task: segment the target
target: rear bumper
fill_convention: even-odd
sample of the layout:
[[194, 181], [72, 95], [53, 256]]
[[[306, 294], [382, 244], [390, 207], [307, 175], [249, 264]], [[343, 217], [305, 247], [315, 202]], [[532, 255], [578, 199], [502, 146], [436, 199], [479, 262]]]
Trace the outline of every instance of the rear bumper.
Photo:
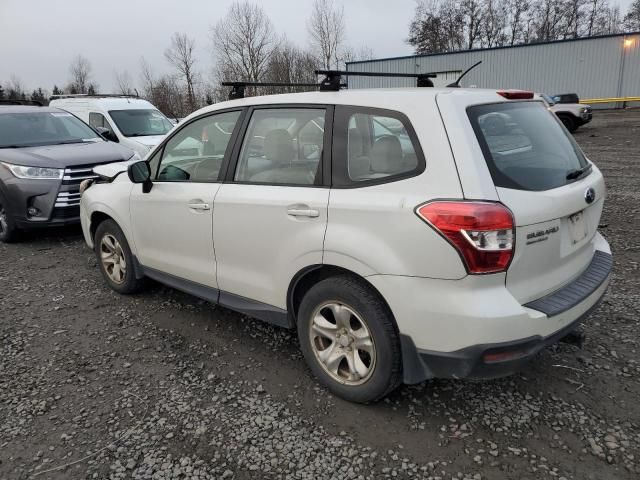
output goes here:
[[612, 258], [606, 241], [598, 235], [596, 242], [599, 246], [589, 266], [579, 277], [561, 289], [535, 301], [522, 306], [505, 287], [505, 277], [501, 275], [479, 277], [469, 276], [459, 281], [407, 278], [368, 278], [387, 300], [397, 321], [401, 339], [405, 383], [417, 383], [430, 378], [493, 378], [509, 375], [519, 370], [542, 349], [558, 341], [576, 328], [598, 304], [608, 287], [612, 265]]
[[430, 378], [449, 378], [490, 379], [504, 377], [515, 373], [523, 369], [529, 361], [545, 348], [556, 343], [576, 329], [590, 314], [599, 304], [608, 284], [608, 279], [602, 291], [593, 296], [597, 297], [594, 304], [585, 312], [569, 323], [552, 334], [545, 337], [539, 336], [512, 341], [492, 344], [474, 345], [458, 351], [445, 353], [424, 351], [417, 350], [409, 337], [402, 338], [403, 348], [415, 349], [416, 356], [409, 365], [410, 371], [405, 371], [405, 377], [409, 377], [415, 381], [420, 381]]

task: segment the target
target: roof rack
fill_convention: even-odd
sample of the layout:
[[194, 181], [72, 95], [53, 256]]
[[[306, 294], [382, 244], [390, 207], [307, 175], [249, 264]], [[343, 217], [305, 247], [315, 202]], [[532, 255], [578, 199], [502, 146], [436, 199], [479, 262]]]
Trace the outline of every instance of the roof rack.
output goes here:
[[423, 73], [397, 73], [375, 72], [347, 71], [333, 70], [316, 70], [315, 75], [323, 75], [326, 77], [321, 81], [320, 88], [321, 91], [338, 91], [343, 85], [341, 82], [341, 76], [356, 76], [379, 77], [402, 78], [417, 78], [417, 87], [434, 87], [433, 82], [429, 79], [436, 78], [439, 73], [452, 73], [448, 71]]
[[319, 88], [321, 85], [314, 83], [300, 83], [278, 82], [261, 82], [239, 81], [222, 82], [221, 85], [232, 87], [232, 89], [229, 94], [229, 100], [244, 98], [245, 88], [248, 87], [287, 87], [310, 88]]
[[67, 98], [128, 98], [139, 98], [139, 95], [123, 94], [60, 94], [58, 95], [51, 95], [50, 100], [56, 99]]
[[[315, 75], [323, 75], [324, 77], [319, 84], [311, 83], [267, 82], [233, 81], [226, 81], [221, 83], [222, 86], [233, 87], [229, 94], [229, 100], [244, 98], [245, 88], [253, 86], [258, 87], [265, 87], [269, 86], [276, 87], [318, 88], [322, 91], [339, 91], [340, 88], [347, 87], [347, 84], [342, 82], [342, 77], [355, 76], [399, 78], [416, 78], [417, 87], [433, 87], [434, 85], [431, 79], [436, 77], [440, 74], [447, 74], [452, 73], [459, 74], [461, 70], [447, 70], [424, 73], [366, 72], [358, 71], [325, 70], [314, 70]], [[448, 87], [459, 87], [460, 80], [472, 69], [483, 62], [479, 61], [460, 75], [454, 83], [448, 85]]]
[[37, 106], [43, 106], [43, 104], [39, 101], [33, 100], [11, 99], [4, 99], [0, 100], [0, 105], [23, 105], [28, 106], [26, 105]]

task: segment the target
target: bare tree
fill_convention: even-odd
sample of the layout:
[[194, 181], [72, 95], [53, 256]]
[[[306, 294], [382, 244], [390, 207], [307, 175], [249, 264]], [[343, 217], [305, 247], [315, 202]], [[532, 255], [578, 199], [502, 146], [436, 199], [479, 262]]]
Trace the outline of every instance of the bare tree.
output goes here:
[[80, 94], [87, 94], [91, 86], [94, 91], [96, 89], [95, 85], [90, 84], [90, 80], [92, 67], [88, 59], [81, 55], [77, 55], [73, 60], [70, 66], [69, 71], [71, 76], [69, 88], [68, 89]]
[[142, 86], [143, 95], [149, 99], [152, 95], [153, 90], [155, 83], [155, 78], [151, 67], [147, 60], [143, 56], [140, 59], [140, 79]]
[[187, 101], [192, 111], [197, 108], [197, 104], [195, 96], [195, 86], [197, 74], [194, 67], [196, 60], [194, 55], [195, 41], [187, 36], [186, 33], [176, 33], [172, 36], [171, 45], [165, 52], [165, 57], [170, 64], [176, 69], [179, 76], [184, 82], [186, 87]]
[[344, 63], [358, 61], [371, 60], [375, 58], [375, 54], [372, 48], [365, 45], [361, 45], [361, 46], [357, 48], [349, 47], [351, 46], [344, 47], [343, 52], [341, 56], [341, 63]]
[[343, 48], [345, 39], [345, 29], [344, 11], [343, 7], [338, 8], [334, 6], [333, 0], [314, 0], [312, 9], [312, 13], [307, 25], [308, 32], [311, 38], [311, 43], [319, 58], [322, 67], [326, 69], [338, 68], [341, 55], [341, 49]]
[[7, 98], [12, 99], [26, 99], [26, 94], [24, 84], [20, 78], [14, 74], [15, 75], [11, 75], [10, 79], [7, 85]]
[[125, 71], [114, 71], [114, 75], [117, 88], [117, 93], [124, 95], [131, 95], [135, 94], [135, 90], [132, 85], [132, 81], [131, 76], [128, 71], [124, 70]]
[[640, 0], [635, 0], [631, 5], [627, 13], [624, 18], [624, 22], [625, 28], [629, 31], [636, 31], [640, 30]]
[[246, 2], [236, 2], [230, 8], [226, 16], [215, 25], [212, 30], [212, 36], [214, 51], [217, 61], [216, 70], [219, 77], [228, 79], [254, 81], [259, 81], [265, 74], [270, 56], [279, 44], [272, 24], [265, 12], [260, 6]]

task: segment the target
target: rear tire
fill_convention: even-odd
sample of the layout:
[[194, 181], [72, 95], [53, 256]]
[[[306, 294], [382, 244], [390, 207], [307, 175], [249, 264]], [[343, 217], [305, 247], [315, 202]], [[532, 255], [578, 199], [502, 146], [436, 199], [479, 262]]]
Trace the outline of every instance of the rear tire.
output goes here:
[[97, 228], [94, 240], [94, 249], [99, 267], [105, 280], [110, 287], [117, 292], [123, 294], [130, 294], [139, 291], [144, 285], [144, 279], [137, 279], [134, 266], [134, 259], [125, 236], [119, 226], [112, 220], [104, 220]]
[[572, 133], [576, 131], [578, 127], [577, 121], [570, 115], [566, 114], [560, 114], [559, 118], [568, 131]]
[[400, 341], [393, 317], [387, 306], [373, 289], [360, 279], [349, 275], [341, 275], [326, 279], [316, 284], [305, 294], [300, 305], [297, 321], [298, 334], [302, 351], [306, 361], [315, 376], [336, 395], [349, 401], [362, 403], [373, 402], [382, 398], [392, 391], [401, 383], [402, 371]]
[[18, 231], [13, 220], [9, 214], [7, 208], [6, 204], [0, 196], [0, 242], [7, 243], [11, 243], [16, 241], [18, 237]]

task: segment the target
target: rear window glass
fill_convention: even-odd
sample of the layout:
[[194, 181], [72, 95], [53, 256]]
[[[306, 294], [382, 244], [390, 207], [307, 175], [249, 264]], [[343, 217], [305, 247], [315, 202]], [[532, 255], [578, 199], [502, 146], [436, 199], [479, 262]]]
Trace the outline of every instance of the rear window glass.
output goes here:
[[573, 138], [540, 102], [512, 102], [468, 107], [468, 114], [474, 130], [483, 152], [495, 185], [499, 187], [523, 190], [540, 191], [559, 187], [576, 180], [569, 174], [585, 167], [588, 163]]

